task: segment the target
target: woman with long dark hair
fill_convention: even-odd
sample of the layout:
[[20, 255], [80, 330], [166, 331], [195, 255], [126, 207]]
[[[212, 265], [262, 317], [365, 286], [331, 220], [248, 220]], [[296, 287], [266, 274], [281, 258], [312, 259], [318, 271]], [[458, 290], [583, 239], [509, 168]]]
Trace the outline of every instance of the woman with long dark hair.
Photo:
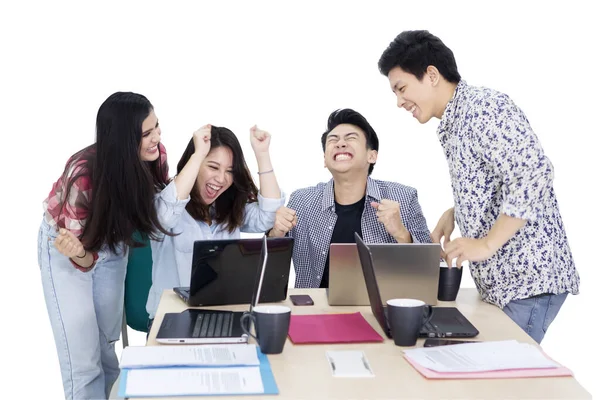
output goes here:
[[233, 132], [226, 128], [207, 125], [195, 132], [177, 166], [177, 176], [156, 198], [156, 205], [161, 224], [171, 232], [171, 236], [164, 237], [162, 241], [151, 240], [153, 264], [153, 284], [149, 294], [147, 308], [150, 318], [154, 318], [162, 292], [173, 287], [188, 286], [191, 272], [193, 241], [198, 240], [240, 238], [240, 232], [264, 232], [273, 227], [276, 210], [284, 204], [286, 198], [280, 191], [271, 162], [269, 152], [270, 134], [255, 127], [250, 130], [251, 144], [257, 160], [260, 191], [256, 187], [245, 161], [241, 146]]
[[99, 399], [108, 397], [112, 386], [119, 374], [118, 360], [114, 350], [114, 342], [119, 339], [122, 318], [125, 274], [129, 247], [138, 245], [131, 239], [135, 230], [156, 239], [158, 233], [169, 234], [162, 227], [153, 203], [154, 195], [167, 185], [168, 173], [165, 148], [160, 144], [161, 131], [151, 103], [143, 95], [127, 92], [117, 92], [108, 97], [99, 109], [96, 122], [96, 142], [73, 155], [68, 161], [62, 175], [56, 182], [44, 204], [44, 216], [39, 233], [38, 252], [44, 293], [59, 358], [66, 399]]

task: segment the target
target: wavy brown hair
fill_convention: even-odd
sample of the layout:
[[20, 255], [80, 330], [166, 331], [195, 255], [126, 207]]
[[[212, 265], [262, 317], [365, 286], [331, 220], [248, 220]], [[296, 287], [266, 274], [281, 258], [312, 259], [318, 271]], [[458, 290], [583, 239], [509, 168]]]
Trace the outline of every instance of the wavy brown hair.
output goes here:
[[[195, 220], [206, 221], [215, 220], [218, 225], [224, 223], [230, 233], [243, 224], [245, 208], [246, 204], [257, 201], [258, 191], [246, 163], [240, 143], [234, 133], [227, 128], [212, 126], [211, 131], [211, 151], [219, 147], [226, 147], [231, 150], [233, 157], [233, 181], [231, 186], [217, 198], [213, 204], [215, 213], [211, 217], [210, 206], [203, 203], [197, 181], [190, 194], [191, 199], [185, 208]], [[177, 173], [180, 173], [196, 149], [192, 138], [177, 165]]]

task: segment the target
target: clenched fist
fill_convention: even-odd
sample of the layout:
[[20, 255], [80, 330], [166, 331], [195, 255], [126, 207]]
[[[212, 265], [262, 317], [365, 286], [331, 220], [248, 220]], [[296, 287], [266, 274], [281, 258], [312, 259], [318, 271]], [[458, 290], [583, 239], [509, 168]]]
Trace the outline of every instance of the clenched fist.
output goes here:
[[282, 206], [277, 210], [276, 215], [274, 226], [271, 231], [269, 236], [274, 237], [282, 237], [286, 234], [297, 225], [297, 218], [296, 211], [292, 209]]

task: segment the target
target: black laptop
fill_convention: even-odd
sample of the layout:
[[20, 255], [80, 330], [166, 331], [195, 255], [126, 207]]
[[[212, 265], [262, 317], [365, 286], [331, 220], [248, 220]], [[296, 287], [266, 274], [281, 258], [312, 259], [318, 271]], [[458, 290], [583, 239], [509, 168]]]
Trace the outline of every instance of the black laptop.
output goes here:
[[[165, 344], [214, 344], [237, 343], [247, 343], [248, 335], [243, 332], [241, 322], [242, 312], [219, 310], [188, 309], [180, 313], [166, 313], [163, 319], [156, 337], [157, 342]], [[254, 269], [255, 273], [253, 289], [251, 297], [246, 298], [245, 304], [250, 301], [250, 312], [258, 303], [261, 298], [264, 280], [266, 273], [267, 261], [269, 257], [266, 237], [263, 237], [259, 251], [258, 267]]]
[[[262, 243], [262, 239], [250, 239], [202, 240], [194, 242], [190, 283], [190, 287], [178, 287], [172, 289], [190, 307], [202, 306], [244, 304], [248, 302], [252, 295], [252, 283], [256, 275]], [[286, 300], [293, 247], [293, 238], [267, 238], [267, 245], [269, 256], [264, 279], [264, 287], [261, 297], [261, 302], [277, 302]]]
[[[480, 333], [462, 314], [459, 310], [453, 307], [433, 307], [433, 313], [430, 321], [424, 325], [420, 333], [420, 337], [436, 337], [440, 338], [447, 337], [475, 337]], [[364, 276], [369, 299], [372, 311], [378, 322], [389, 339], [392, 338], [391, 331], [387, 316], [387, 307], [383, 304], [375, 274], [372, 255], [370, 249], [363, 241], [358, 234], [355, 233], [355, 239]], [[437, 281], [431, 283], [437, 285]]]

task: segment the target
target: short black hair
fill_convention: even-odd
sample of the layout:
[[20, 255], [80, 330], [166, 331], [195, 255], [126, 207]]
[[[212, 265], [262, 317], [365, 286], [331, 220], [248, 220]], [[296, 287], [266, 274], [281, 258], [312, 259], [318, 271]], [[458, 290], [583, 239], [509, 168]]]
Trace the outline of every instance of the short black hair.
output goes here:
[[[328, 119], [327, 126], [327, 130], [322, 135], [321, 139], [323, 151], [325, 151], [327, 136], [336, 126], [343, 124], [350, 124], [358, 127], [364, 132], [366, 139], [366, 145], [368, 150], [374, 150], [378, 151], [379, 145], [378, 137], [376, 133], [364, 116], [354, 110], [346, 108], [348, 109], [339, 109], [331, 113]], [[370, 175], [374, 168], [375, 163], [370, 165], [368, 173]]]
[[458, 83], [461, 79], [456, 63], [453, 52], [437, 37], [426, 30], [414, 30], [412, 31], [405, 31], [401, 33], [393, 40], [380, 57], [378, 64], [379, 70], [383, 75], [387, 76], [392, 68], [399, 67], [404, 71], [415, 75], [417, 79], [421, 80], [429, 65], [435, 66], [446, 80], [453, 83]]

